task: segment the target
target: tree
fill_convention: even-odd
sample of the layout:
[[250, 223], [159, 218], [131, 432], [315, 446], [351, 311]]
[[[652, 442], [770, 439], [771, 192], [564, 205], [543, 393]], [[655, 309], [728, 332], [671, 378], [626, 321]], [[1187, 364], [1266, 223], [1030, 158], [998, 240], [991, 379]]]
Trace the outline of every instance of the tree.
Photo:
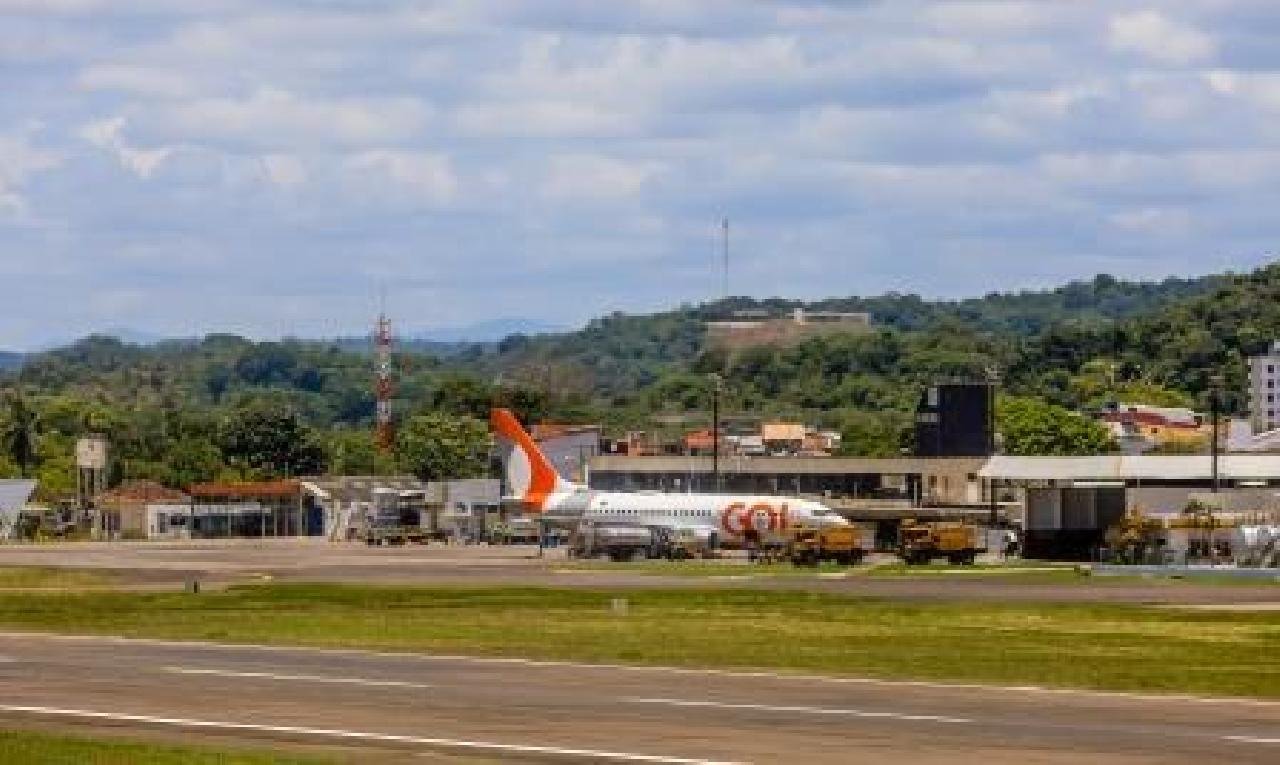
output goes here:
[[904, 432], [909, 427], [909, 418], [904, 414], [893, 412], [880, 412], [854, 411], [847, 416], [841, 429], [841, 442], [838, 456], [863, 457], [891, 457], [900, 456]]
[[20, 478], [22, 472], [18, 465], [9, 458], [6, 454], [0, 453], [0, 479], [7, 479]]
[[357, 430], [341, 429], [329, 433], [326, 440], [330, 469], [333, 474], [351, 476], [388, 475], [396, 472], [396, 461], [393, 455], [381, 453], [375, 443], [373, 431], [367, 428]]
[[1003, 440], [1003, 451], [1008, 454], [1019, 455], [1070, 456], [1104, 453], [1115, 450], [1115, 442], [1102, 425], [1081, 415], [1039, 399], [1024, 397], [1005, 397], [1000, 400], [997, 411], [998, 430]]
[[482, 422], [469, 416], [458, 417], [436, 412], [411, 417], [401, 429], [398, 438], [398, 452], [402, 466], [423, 480], [435, 480], [484, 476], [487, 471], [490, 439], [487, 426]]
[[264, 401], [236, 411], [225, 423], [219, 437], [222, 452], [230, 464], [246, 472], [268, 477], [312, 475], [324, 472], [326, 467], [326, 454], [314, 431], [304, 426], [296, 413]]
[[216, 480], [223, 472], [225, 468], [222, 454], [215, 445], [205, 440], [190, 438], [185, 438], [172, 445], [168, 458], [172, 484], [181, 487], [187, 487], [193, 484]]
[[486, 416], [493, 402], [494, 397], [492, 389], [486, 384], [472, 376], [457, 373], [441, 376], [430, 398], [430, 404], [433, 409], [446, 411], [456, 415], [469, 415], [475, 417]]
[[18, 467], [22, 475], [29, 476], [37, 460], [39, 424], [38, 414], [21, 391], [15, 389], [8, 392], [4, 399], [3, 421], [0, 421], [0, 445]]

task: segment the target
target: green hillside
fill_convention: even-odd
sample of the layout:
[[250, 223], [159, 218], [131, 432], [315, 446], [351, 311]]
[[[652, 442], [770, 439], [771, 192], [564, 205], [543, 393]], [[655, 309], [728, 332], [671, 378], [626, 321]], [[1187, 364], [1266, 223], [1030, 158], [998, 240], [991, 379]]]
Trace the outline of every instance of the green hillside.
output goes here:
[[1214, 375], [1220, 375], [1223, 395], [1229, 409], [1243, 411], [1247, 404], [1247, 357], [1265, 351], [1273, 341], [1280, 338], [1280, 265], [1272, 265], [1216, 283], [1211, 290], [1117, 322], [1105, 323], [1061, 322], [1024, 345], [1011, 368], [1011, 374], [1020, 386], [1069, 403], [1077, 403], [1070, 384], [1071, 377], [1104, 367], [1114, 369], [1122, 379], [1137, 378], [1188, 394], [1204, 406]]
[[[497, 344], [472, 347], [449, 355], [450, 361], [490, 374], [552, 363], [568, 366], [574, 374], [588, 378], [594, 391], [611, 396], [625, 396], [656, 381], [666, 373], [694, 367], [702, 350], [705, 321], [726, 318], [740, 311], [764, 311], [777, 316], [801, 308], [813, 311], [867, 312], [877, 327], [908, 333], [980, 333], [1009, 339], [1033, 337], [1062, 322], [1108, 323], [1135, 317], [1187, 298], [1206, 294], [1231, 281], [1229, 276], [1215, 275], [1189, 279], [1170, 278], [1160, 282], [1128, 282], [1101, 274], [1090, 281], [1076, 281], [1052, 290], [999, 293], [958, 301], [929, 301], [917, 295], [891, 294], [868, 298], [854, 297], [808, 302], [774, 299], [733, 298], [651, 315], [614, 314], [594, 320], [579, 332], [531, 337], [513, 336]], [[941, 360], [932, 358], [925, 366], [937, 365]]]

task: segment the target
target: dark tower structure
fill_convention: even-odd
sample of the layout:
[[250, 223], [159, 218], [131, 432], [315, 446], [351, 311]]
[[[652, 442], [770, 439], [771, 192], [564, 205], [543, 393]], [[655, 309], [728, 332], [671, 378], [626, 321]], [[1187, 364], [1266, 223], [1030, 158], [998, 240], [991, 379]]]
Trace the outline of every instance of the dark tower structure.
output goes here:
[[915, 455], [923, 457], [973, 457], [988, 456], [994, 453], [993, 401], [992, 384], [984, 382], [947, 381], [925, 388], [916, 411], [915, 436]]

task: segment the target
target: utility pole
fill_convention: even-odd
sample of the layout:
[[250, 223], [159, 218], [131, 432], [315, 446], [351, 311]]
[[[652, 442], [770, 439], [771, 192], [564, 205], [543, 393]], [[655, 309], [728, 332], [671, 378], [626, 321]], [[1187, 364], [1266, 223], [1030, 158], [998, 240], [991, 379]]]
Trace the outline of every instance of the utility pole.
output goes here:
[[720, 401], [723, 381], [719, 374], [710, 375], [712, 386], [712, 467], [714, 489], [717, 493], [721, 491], [720, 462]]
[[[993, 366], [987, 369], [988, 383], [988, 395], [987, 450], [988, 456], [994, 456], [996, 452], [996, 422], [997, 389], [999, 381], [999, 371]], [[997, 490], [996, 480], [992, 477], [989, 481], [988, 491], [989, 495], [989, 526], [995, 528], [999, 522]]]
[[1220, 490], [1220, 432], [1222, 375], [1215, 374], [1211, 379], [1210, 400], [1211, 430], [1211, 472], [1212, 476], [1211, 491], [1216, 495]]

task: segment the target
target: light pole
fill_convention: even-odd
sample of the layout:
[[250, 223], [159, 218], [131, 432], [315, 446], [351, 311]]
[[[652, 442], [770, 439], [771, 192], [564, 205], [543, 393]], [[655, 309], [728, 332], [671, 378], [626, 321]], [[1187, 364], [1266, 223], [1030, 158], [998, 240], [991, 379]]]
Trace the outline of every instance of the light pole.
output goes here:
[[723, 381], [720, 375], [714, 373], [709, 376], [712, 384], [712, 472], [714, 490], [718, 493], [721, 489], [720, 469], [719, 465], [720, 459], [720, 399], [723, 387]]
[[1218, 494], [1220, 490], [1220, 426], [1221, 394], [1223, 383], [1222, 375], [1216, 374], [1211, 377], [1210, 384], [1211, 447], [1211, 490], [1214, 495]]
[[[999, 371], [994, 365], [987, 368], [988, 388], [987, 457], [994, 456], [996, 451], [996, 422], [997, 389], [999, 381]], [[997, 482], [995, 478], [990, 478], [988, 487], [989, 499], [989, 526], [994, 528], [998, 525], [999, 519], [997, 489]]]

